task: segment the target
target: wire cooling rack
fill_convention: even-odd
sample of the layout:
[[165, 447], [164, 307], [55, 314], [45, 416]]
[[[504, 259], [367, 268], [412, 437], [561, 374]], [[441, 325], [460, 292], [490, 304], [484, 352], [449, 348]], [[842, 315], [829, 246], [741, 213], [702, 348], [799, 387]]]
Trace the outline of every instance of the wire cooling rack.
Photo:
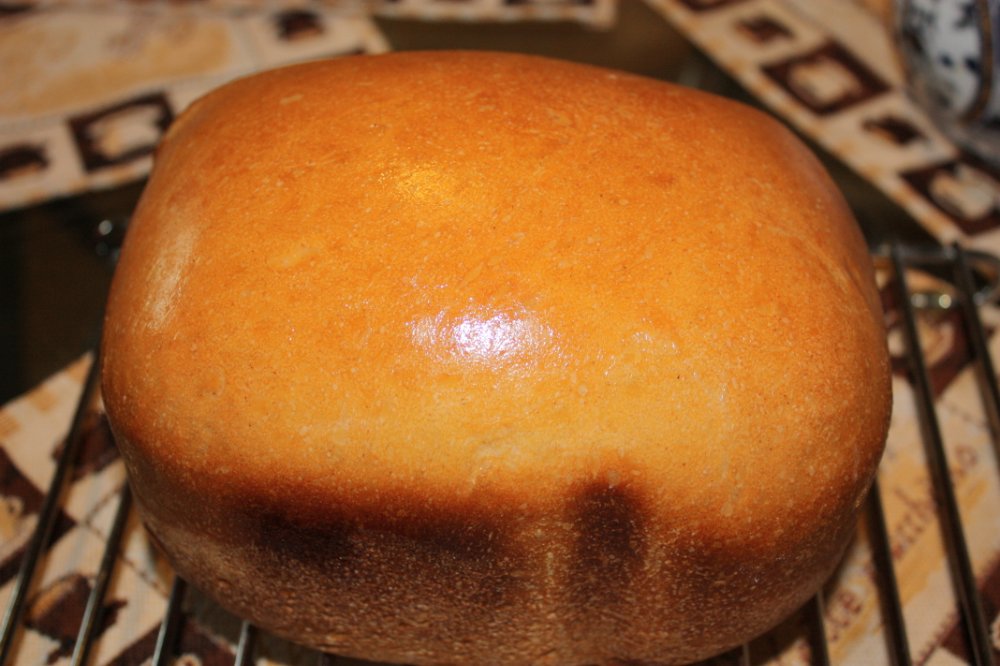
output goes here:
[[[994, 449], [1000, 432], [1000, 392], [988, 347], [988, 337], [980, 317], [980, 308], [995, 298], [1000, 287], [1000, 262], [994, 257], [965, 250], [958, 246], [922, 249], [893, 245], [876, 251], [876, 259], [891, 275], [889, 295], [898, 308], [908, 376], [914, 392], [916, 411], [958, 615], [969, 662], [978, 666], [995, 664], [995, 655], [982, 599], [973, 570], [965, 526], [950, 473], [939, 418], [918, 325], [918, 314], [933, 309], [958, 312], [968, 341], [984, 411], [993, 434]], [[79, 451], [87, 408], [98, 386], [97, 361], [90, 368], [67, 438], [39, 512], [35, 529], [21, 557], [18, 572], [0, 626], [0, 666], [17, 663], [17, 636], [24, 631], [25, 608], [54, 530]], [[876, 481], [864, 512], [880, 606], [886, 659], [894, 666], [914, 663], [883, 503], [883, 494]], [[123, 483], [99, 568], [94, 578], [68, 663], [79, 666], [89, 663], [110, 582], [121, 556], [123, 534], [133, 506], [128, 485]], [[156, 640], [152, 664], [158, 666], [174, 662], [179, 629], [185, 620], [184, 599], [189, 586], [175, 575]], [[827, 625], [824, 621], [824, 602], [821, 592], [802, 610], [809, 658], [814, 665], [831, 664]], [[235, 647], [235, 665], [253, 664], [260, 633], [251, 624], [243, 621]], [[951, 286], [945, 290], [927, 291], [910, 286], [908, 275], [914, 269], [934, 274]], [[753, 664], [749, 646], [745, 645], [715, 663]], [[315, 652], [314, 663], [331, 664], [338, 658]]]

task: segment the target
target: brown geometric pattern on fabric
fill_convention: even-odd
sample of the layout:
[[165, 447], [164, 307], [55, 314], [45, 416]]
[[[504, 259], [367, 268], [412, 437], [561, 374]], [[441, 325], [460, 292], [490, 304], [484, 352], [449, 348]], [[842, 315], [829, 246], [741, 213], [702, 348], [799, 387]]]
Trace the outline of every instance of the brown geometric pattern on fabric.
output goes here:
[[[55, 641], [58, 646], [48, 656], [46, 663], [52, 664], [61, 659], [72, 655], [78, 632], [82, 620], [88, 597], [92, 589], [91, 579], [79, 573], [71, 573], [57, 580], [34, 594], [28, 603], [24, 623], [27, 628], [42, 634]], [[126, 605], [126, 600], [112, 599], [105, 601], [96, 634], [98, 635], [114, 624], [120, 609]]]
[[323, 34], [326, 28], [317, 13], [306, 9], [290, 9], [277, 12], [272, 18], [275, 31], [281, 40], [290, 41], [313, 38]]
[[680, 2], [690, 10], [698, 12], [705, 12], [724, 8], [741, 3], [747, 0], [680, 0]]
[[900, 146], [905, 146], [925, 139], [925, 135], [911, 122], [896, 115], [887, 114], [865, 120], [862, 126], [867, 131], [887, 141]]
[[766, 44], [779, 39], [786, 39], [792, 37], [793, 33], [790, 27], [775, 17], [764, 14], [759, 14], [742, 20], [738, 23], [741, 31], [757, 43]]
[[21, 142], [4, 147], [0, 147], [0, 180], [8, 179], [43, 170], [49, 165], [49, 159], [46, 153], [44, 144]]
[[70, 117], [68, 122], [84, 167], [89, 172], [126, 163], [151, 154], [175, 116], [163, 91], [137, 97], [91, 112]]
[[[558, 6], [573, 7], [571, 6], [584, 7], [591, 6], [595, 4], [594, 0], [545, 0], [541, 3], [536, 0], [503, 0], [503, 4], [509, 7], [525, 7], [542, 4], [549, 6]], [[451, 4], [460, 4], [462, 0], [455, 1], [451, 0]], [[466, 4], [473, 4], [467, 0], [466, 0]]]
[[835, 42], [828, 42], [815, 49], [763, 67], [762, 71], [790, 95], [815, 114], [826, 115], [840, 112], [888, 91], [889, 87], [877, 74], [841, 45]]
[[[116, 446], [105, 414], [101, 411], [89, 411], [84, 417], [80, 430], [81, 441], [71, 476], [71, 481], [77, 481], [88, 475], [102, 471], [118, 458], [118, 450]], [[58, 461], [63, 453], [66, 443], [64, 439], [53, 451], [51, 455], [53, 461]]]
[[[189, 619], [183, 622], [178, 640], [175, 664], [195, 666], [232, 666], [235, 656], [234, 652], [215, 641], [194, 621]], [[148, 663], [154, 653], [159, 630], [157, 626], [124, 649], [107, 663], [106, 666], [135, 666]]]
[[[994, 658], [1000, 661], [1000, 562], [994, 562], [984, 581], [980, 585], [984, 613], [990, 628]], [[970, 653], [965, 632], [960, 622], [956, 622], [943, 641], [943, 647], [957, 656], [968, 661]]]
[[[36, 517], [44, 499], [44, 492], [37, 487], [17, 468], [0, 443], [0, 587], [15, 576], [20, 566], [20, 560], [27, 545], [36, 524]], [[75, 525], [74, 521], [60, 510], [55, 524], [53, 537], [50, 543], [54, 543]]]
[[954, 220], [964, 232], [970, 235], [982, 234], [1000, 227], [1000, 172], [970, 154], [963, 152], [958, 159], [945, 161], [903, 172], [901, 176], [910, 186], [940, 210]]

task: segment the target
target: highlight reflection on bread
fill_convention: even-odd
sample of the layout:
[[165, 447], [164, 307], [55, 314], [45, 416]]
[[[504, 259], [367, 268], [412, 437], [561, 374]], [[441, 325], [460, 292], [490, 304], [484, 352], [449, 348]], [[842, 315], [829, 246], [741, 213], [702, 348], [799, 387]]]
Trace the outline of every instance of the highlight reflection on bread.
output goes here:
[[109, 302], [103, 349], [104, 400], [143, 518], [180, 573], [253, 623], [305, 644], [368, 659], [411, 663], [582, 664], [687, 662], [719, 652], [771, 627], [815, 592], [840, 557], [881, 454], [890, 406], [889, 369], [879, 303], [865, 243], [840, 196], [813, 156], [785, 129], [763, 114], [713, 96], [617, 72], [524, 56], [475, 53], [403, 53], [294, 66], [237, 81], [194, 103], [167, 134], [124, 247]]

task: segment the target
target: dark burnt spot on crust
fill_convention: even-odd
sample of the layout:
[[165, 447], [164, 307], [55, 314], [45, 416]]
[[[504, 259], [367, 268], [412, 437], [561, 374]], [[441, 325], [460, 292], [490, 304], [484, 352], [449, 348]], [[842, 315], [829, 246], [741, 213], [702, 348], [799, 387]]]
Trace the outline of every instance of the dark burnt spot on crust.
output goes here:
[[642, 564], [646, 547], [644, 525], [646, 519], [641, 500], [637, 493], [622, 485], [610, 485], [605, 482], [593, 482], [583, 486], [571, 498], [569, 510], [574, 532], [573, 583], [571, 587], [580, 603], [604, 602], [617, 597]]
[[255, 537], [257, 548], [262, 552], [272, 552], [283, 560], [304, 560], [312, 564], [344, 562], [354, 557], [355, 553], [351, 538], [353, 529], [349, 522], [338, 516], [333, 516], [322, 525], [310, 524], [301, 524], [288, 518], [280, 512], [261, 508], [254, 512], [249, 512], [254, 518], [256, 525], [247, 532]]
[[483, 513], [470, 511], [467, 507], [427, 507], [420, 510], [382, 505], [359, 506], [346, 504], [341, 507], [330, 506], [321, 517], [314, 514], [308, 518], [288, 516], [279, 511], [259, 506], [245, 512], [256, 524], [248, 531], [256, 535], [260, 546], [279, 550], [293, 546], [295, 556], [301, 558], [315, 557], [323, 561], [352, 557], [358, 554], [354, 543], [372, 537], [409, 543], [414, 554], [428, 560], [431, 565], [442, 560], [458, 560], [466, 562], [489, 562], [501, 558], [507, 533], [498, 520]]
[[402, 567], [423, 580], [413, 583], [424, 589], [439, 589], [482, 608], [494, 608], [509, 603], [521, 577], [517, 572], [525, 567], [524, 555], [511, 544], [512, 525], [502, 514], [489, 511], [489, 507], [419, 501], [412, 497], [394, 496], [366, 503], [328, 500], [324, 511], [311, 510], [307, 515], [289, 516], [285, 512], [257, 505], [242, 512], [249, 524], [246, 531], [255, 541], [258, 551], [272, 557], [276, 566], [293, 561], [349, 587], [378, 587], [382, 573], [390, 567]]

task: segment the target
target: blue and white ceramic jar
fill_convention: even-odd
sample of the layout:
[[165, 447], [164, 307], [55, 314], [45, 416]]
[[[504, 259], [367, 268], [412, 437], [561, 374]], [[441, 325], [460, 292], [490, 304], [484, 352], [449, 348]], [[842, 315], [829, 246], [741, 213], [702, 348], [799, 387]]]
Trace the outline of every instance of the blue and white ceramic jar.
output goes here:
[[1000, 0], [895, 0], [896, 39], [906, 72], [910, 92], [946, 134], [962, 147], [994, 166], [1000, 167], [1000, 33]]

